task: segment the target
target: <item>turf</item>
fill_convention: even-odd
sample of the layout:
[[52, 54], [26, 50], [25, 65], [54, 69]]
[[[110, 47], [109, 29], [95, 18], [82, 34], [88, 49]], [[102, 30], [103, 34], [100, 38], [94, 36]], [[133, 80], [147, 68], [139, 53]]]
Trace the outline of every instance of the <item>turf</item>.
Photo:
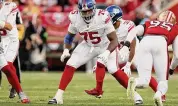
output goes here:
[[[105, 78], [104, 87], [104, 94], [102, 98], [101, 99], [97, 99], [84, 93], [84, 90], [87, 89], [93, 88], [95, 85], [95, 78], [94, 74], [90, 75], [83, 73], [75, 73], [73, 80], [68, 87], [64, 95], [64, 105], [62, 106], [134, 106], [133, 101], [127, 99], [126, 95], [126, 91], [111, 75], [107, 74]], [[22, 83], [24, 90], [29, 97], [31, 101], [31, 103], [26, 105], [29, 106], [49, 106], [51, 105], [47, 105], [48, 100], [52, 98], [54, 95], [58, 87], [59, 79], [61, 77], [61, 73], [44, 73], [28, 72], [24, 72], [26, 73], [22, 73]], [[164, 106], [178, 106], [178, 85], [177, 81], [178, 79], [178, 75], [175, 75], [169, 79], [169, 89], [167, 95], [166, 94], [167, 100], [164, 104]], [[7, 81], [6, 80], [5, 76], [3, 76], [2, 89], [1, 87], [0, 94], [0, 106], [20, 106], [25, 105], [18, 102], [16, 101], [19, 101], [17, 97], [14, 99], [8, 99], [9, 91], [9, 86]], [[142, 95], [142, 96], [144, 100], [144, 106], [153, 106], [153, 99], [152, 99], [154, 94], [152, 90], [149, 88], [147, 89], [137, 91]]]

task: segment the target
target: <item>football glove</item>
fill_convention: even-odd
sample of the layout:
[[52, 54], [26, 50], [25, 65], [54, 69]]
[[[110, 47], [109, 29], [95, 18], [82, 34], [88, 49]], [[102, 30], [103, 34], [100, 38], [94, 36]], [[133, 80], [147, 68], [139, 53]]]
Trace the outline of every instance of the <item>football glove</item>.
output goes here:
[[61, 58], [61, 62], [64, 62], [64, 59], [71, 56], [70, 55], [70, 54], [68, 49], [64, 49], [63, 54], [62, 53], [60, 60]]

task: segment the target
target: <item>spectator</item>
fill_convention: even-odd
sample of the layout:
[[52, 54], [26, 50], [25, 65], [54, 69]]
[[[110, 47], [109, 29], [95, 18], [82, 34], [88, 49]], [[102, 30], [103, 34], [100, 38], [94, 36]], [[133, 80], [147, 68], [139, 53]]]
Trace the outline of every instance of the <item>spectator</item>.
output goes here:
[[[38, 15], [39, 16], [33, 16], [32, 22], [30, 21], [25, 33], [25, 37], [23, 41], [23, 45], [21, 53], [22, 53], [20, 58], [21, 58], [24, 64], [22, 64], [23, 69], [28, 70], [40, 70], [47, 71], [48, 69], [47, 63], [46, 60], [46, 40], [48, 35], [46, 31], [46, 28], [42, 26], [41, 19], [42, 18]], [[36, 58], [37, 57], [39, 58]]]

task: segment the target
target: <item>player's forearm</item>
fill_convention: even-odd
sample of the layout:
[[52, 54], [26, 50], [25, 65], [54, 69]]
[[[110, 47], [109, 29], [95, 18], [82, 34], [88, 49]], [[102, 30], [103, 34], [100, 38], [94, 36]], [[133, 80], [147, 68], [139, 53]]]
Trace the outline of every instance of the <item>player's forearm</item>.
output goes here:
[[128, 34], [128, 35], [126, 39], [127, 40], [125, 41], [132, 42], [135, 37], [138, 36], [142, 36], [144, 32], [144, 27], [141, 25], [139, 25], [137, 26], [131, 30]]
[[65, 37], [64, 40], [64, 49], [71, 49], [72, 45], [72, 43], [74, 39], [75, 34], [73, 34], [69, 32], [68, 33]]
[[70, 50], [72, 46], [73, 45], [65, 43], [64, 46], [65, 49], [69, 49]]
[[134, 39], [131, 44], [130, 49], [129, 59], [128, 62], [131, 62], [133, 60], [135, 53], [136, 40], [137, 39]]
[[118, 41], [115, 30], [114, 32], [111, 32], [108, 36], [109, 41], [110, 39], [110, 43], [107, 49], [108, 50], [111, 52], [115, 50], [115, 49], [118, 45]]
[[117, 40], [113, 40], [111, 41], [110, 42], [110, 43], [107, 49], [108, 50], [111, 52], [115, 50], [115, 49], [118, 45], [118, 41]]
[[2, 21], [0, 21], [0, 29], [12, 30], [12, 25], [6, 22]]

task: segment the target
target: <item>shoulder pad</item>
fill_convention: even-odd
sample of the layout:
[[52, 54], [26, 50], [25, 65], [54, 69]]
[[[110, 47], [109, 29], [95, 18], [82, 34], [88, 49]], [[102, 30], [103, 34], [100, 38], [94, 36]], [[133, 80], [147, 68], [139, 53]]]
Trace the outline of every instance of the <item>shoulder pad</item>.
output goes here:
[[103, 23], [107, 24], [107, 23], [111, 21], [111, 18], [109, 12], [105, 10], [100, 9], [96, 9], [96, 14], [102, 22]]
[[79, 11], [78, 10], [74, 10], [70, 12], [68, 18], [69, 16], [69, 20], [72, 22], [70, 23], [74, 23], [76, 20], [79, 13]]

